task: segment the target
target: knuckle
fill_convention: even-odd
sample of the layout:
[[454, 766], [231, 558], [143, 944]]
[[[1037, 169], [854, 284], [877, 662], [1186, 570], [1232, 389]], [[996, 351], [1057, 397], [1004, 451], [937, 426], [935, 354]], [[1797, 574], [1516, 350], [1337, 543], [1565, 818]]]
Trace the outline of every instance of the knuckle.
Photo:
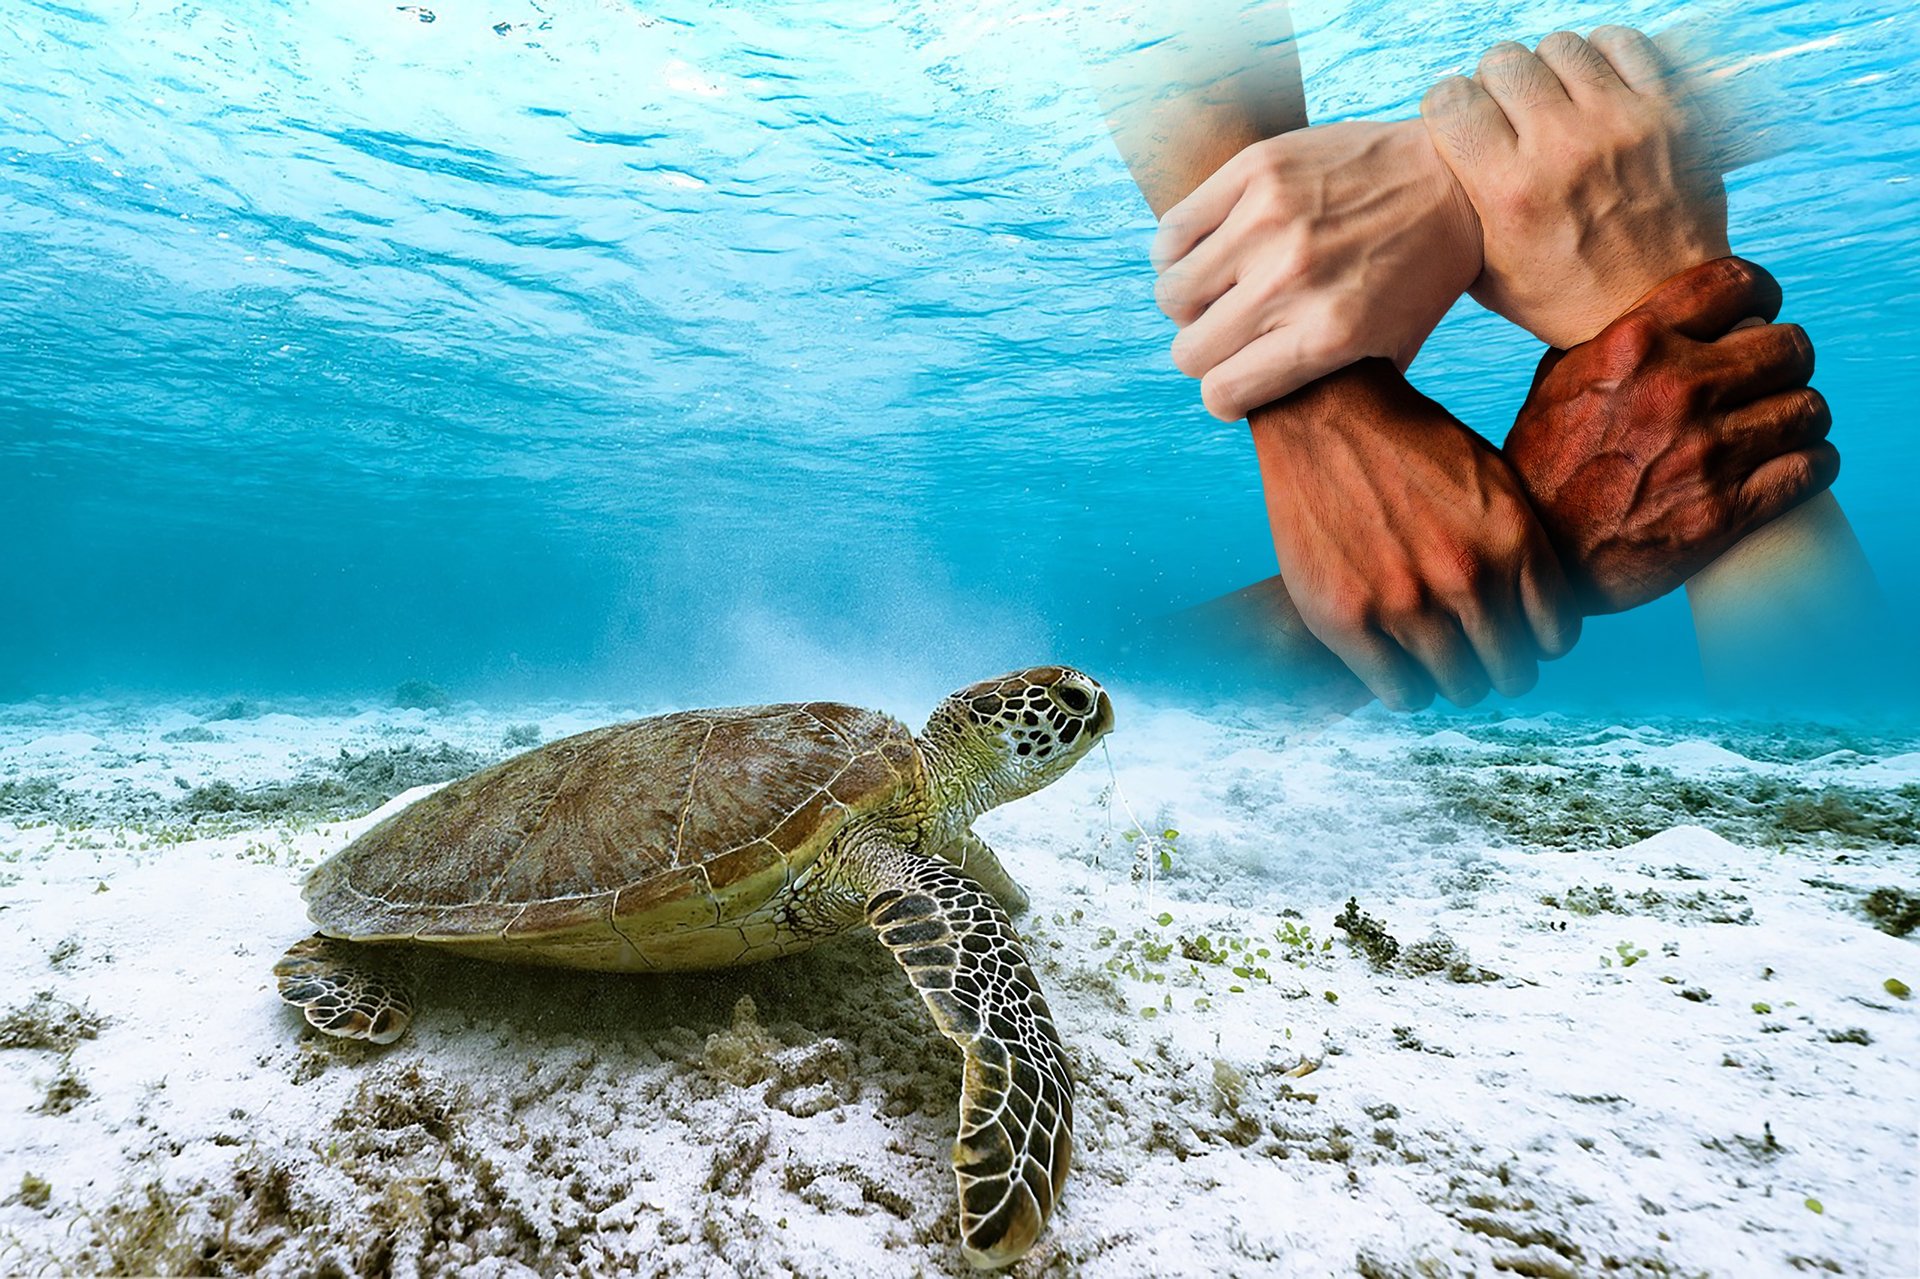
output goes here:
[[1817, 389], [1805, 387], [1795, 393], [1799, 403], [1796, 407], [1807, 425], [1808, 434], [1815, 438], [1824, 440], [1832, 424], [1831, 410], [1825, 398]]
[[[1353, 589], [1340, 589], [1314, 602], [1311, 606], [1310, 618], [1316, 633], [1341, 637], [1344, 641], [1351, 642], [1364, 634], [1371, 624], [1372, 610], [1366, 597]], [[1303, 613], [1308, 612], [1308, 606], [1303, 606]]]
[[1669, 123], [1657, 113], [1644, 110], [1633, 110], [1620, 113], [1613, 124], [1615, 152], [1626, 154], [1644, 154], [1654, 152], [1670, 130]]
[[[1487, 585], [1497, 575], [1493, 558], [1505, 556], [1504, 544], [1486, 549], [1457, 546], [1449, 549], [1444, 562], [1443, 579], [1449, 599], [1457, 604], [1475, 604]], [[1504, 543], [1504, 536], [1498, 539]]]
[[1235, 214], [1248, 218], [1256, 227], [1268, 227], [1286, 222], [1288, 211], [1288, 188], [1272, 168], [1261, 168], [1246, 184], [1236, 204]]
[[1191, 330], [1185, 330], [1176, 338], [1171, 347], [1172, 362], [1178, 370], [1189, 377], [1204, 378], [1211, 370], [1211, 365], [1204, 359], [1198, 343], [1190, 339]]
[[1556, 216], [1559, 210], [1564, 208], [1564, 201], [1554, 199], [1555, 193], [1537, 179], [1537, 175], [1531, 175], [1527, 181], [1496, 181], [1489, 186], [1481, 200], [1492, 206], [1496, 218], [1510, 225], [1538, 225], [1547, 217]]
[[1421, 99], [1421, 113], [1423, 117], [1435, 115], [1449, 114], [1461, 108], [1467, 99], [1472, 96], [1473, 88], [1467, 77], [1456, 75], [1441, 79], [1428, 89]]
[[1405, 627], [1426, 614], [1427, 594], [1425, 586], [1410, 576], [1397, 575], [1381, 584], [1378, 596], [1371, 611], [1375, 620], [1385, 628], [1391, 630]]
[[1307, 348], [1320, 360], [1350, 363], [1357, 357], [1362, 343], [1362, 330], [1355, 317], [1342, 314], [1325, 315], [1317, 324]]
[[1495, 66], [1510, 62], [1515, 59], [1526, 56], [1529, 52], [1524, 45], [1516, 41], [1506, 40], [1494, 43], [1485, 50], [1480, 61], [1482, 67]]
[[1289, 142], [1284, 135], [1265, 139], [1248, 147], [1245, 152], [1251, 163], [1258, 165], [1263, 172], [1270, 173], [1272, 169], [1278, 167], [1285, 154]]
[[1779, 468], [1780, 486], [1789, 494], [1795, 496], [1803, 495], [1814, 486], [1816, 478], [1812, 460], [1805, 453], [1795, 453], [1783, 458]]
[[1810, 377], [1815, 358], [1815, 350], [1809, 336], [1801, 325], [1794, 323], [1780, 325], [1784, 337], [1797, 364], [1804, 367]]
[[1297, 233], [1289, 226], [1284, 225], [1275, 229], [1262, 245], [1259, 253], [1237, 284], [1238, 288], [1251, 287], [1264, 296], [1280, 295], [1305, 286], [1312, 272], [1312, 255], [1304, 234]]
[[1708, 290], [1727, 293], [1742, 299], [1760, 299], [1774, 286], [1770, 275], [1757, 265], [1740, 258], [1730, 256], [1717, 259], [1696, 269], [1701, 273], [1701, 284]]
[[1172, 273], [1160, 275], [1154, 287], [1154, 298], [1157, 306], [1168, 318], [1180, 322], [1188, 307], [1181, 284]]
[[1649, 43], [1646, 36], [1636, 29], [1621, 24], [1606, 24], [1594, 29], [1589, 36], [1590, 43], [1626, 50], [1638, 50]]
[[1635, 367], [1649, 363], [1656, 354], [1663, 338], [1662, 326], [1654, 316], [1644, 311], [1635, 311], [1621, 318], [1610, 329], [1608, 335], [1609, 356]]

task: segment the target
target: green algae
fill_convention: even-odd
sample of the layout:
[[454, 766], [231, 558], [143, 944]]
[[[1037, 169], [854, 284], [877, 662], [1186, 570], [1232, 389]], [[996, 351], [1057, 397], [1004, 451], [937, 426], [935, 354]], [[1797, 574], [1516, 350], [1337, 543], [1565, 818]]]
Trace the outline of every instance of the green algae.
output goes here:
[[1383, 970], [1391, 966], [1400, 952], [1400, 943], [1388, 931], [1382, 922], [1360, 910], [1356, 898], [1350, 897], [1340, 913], [1333, 919], [1334, 927], [1346, 933], [1350, 946], [1364, 954], [1376, 969]]
[[1920, 923], [1920, 893], [1894, 887], [1876, 888], [1866, 895], [1861, 904], [1863, 910], [1879, 930], [1896, 937], [1909, 936]]
[[356, 753], [343, 749], [338, 756], [295, 780], [242, 789], [222, 779], [195, 788], [176, 803], [176, 811], [189, 819], [232, 816], [271, 820], [336, 820], [365, 813], [412, 787], [448, 781], [471, 774], [490, 762], [489, 757], [441, 742], [428, 748], [415, 744]]
[[451, 705], [451, 697], [439, 686], [424, 680], [412, 679], [403, 682], [395, 688], [392, 701], [395, 707], [405, 709], [424, 709], [435, 710], [444, 709]]
[[1906, 785], [1891, 791], [1840, 785], [1813, 786], [1761, 776], [1729, 775], [1708, 781], [1677, 776], [1668, 769], [1580, 762], [1554, 766], [1548, 771], [1495, 764], [1433, 775], [1430, 785], [1451, 817], [1472, 820], [1526, 845], [1560, 849], [1619, 847], [1641, 841], [1681, 823], [1702, 826], [1733, 842], [1754, 846], [1854, 847], [1920, 844], [1920, 786]]
[[84, 1005], [76, 1005], [57, 997], [50, 991], [40, 991], [28, 1002], [17, 1005], [0, 1015], [0, 1049], [30, 1049], [69, 1052], [81, 1041], [95, 1039], [106, 1022]]

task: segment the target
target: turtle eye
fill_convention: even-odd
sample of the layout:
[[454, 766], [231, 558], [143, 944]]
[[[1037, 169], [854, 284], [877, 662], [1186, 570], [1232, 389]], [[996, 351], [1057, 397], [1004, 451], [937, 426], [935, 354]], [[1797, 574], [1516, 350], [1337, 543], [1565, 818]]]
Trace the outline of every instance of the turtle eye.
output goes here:
[[1083, 715], [1092, 707], [1092, 699], [1086, 691], [1078, 687], [1070, 685], [1057, 685], [1049, 690], [1053, 699], [1070, 712], [1076, 715]]

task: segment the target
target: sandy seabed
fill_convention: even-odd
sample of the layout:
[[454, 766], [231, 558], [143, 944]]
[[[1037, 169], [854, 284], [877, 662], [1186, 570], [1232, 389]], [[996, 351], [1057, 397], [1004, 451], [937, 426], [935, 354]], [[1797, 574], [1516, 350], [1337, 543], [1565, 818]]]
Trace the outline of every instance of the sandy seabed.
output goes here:
[[[1239, 711], [1205, 715], [1122, 702], [1122, 730], [1066, 779], [978, 824], [1036, 903], [1022, 922], [1077, 1074], [1077, 1162], [1061, 1207], [1018, 1275], [1914, 1275], [1920, 1272], [1920, 1031], [1916, 942], [1893, 935], [1920, 917], [1920, 736], [1800, 726], [1469, 715], [1302, 726]], [[325, 1040], [275, 999], [270, 964], [308, 929], [297, 889], [302, 873], [419, 790], [536, 742], [640, 712], [615, 706], [415, 709], [42, 703], [0, 709], [0, 1270], [23, 1273], [901, 1275], [962, 1273], [948, 1163], [960, 1069], [891, 959], [856, 935], [794, 960], [718, 975], [631, 978], [447, 964], [429, 971], [414, 1028], [388, 1050]], [[1349, 896], [1380, 927], [1368, 954], [1334, 923]]]

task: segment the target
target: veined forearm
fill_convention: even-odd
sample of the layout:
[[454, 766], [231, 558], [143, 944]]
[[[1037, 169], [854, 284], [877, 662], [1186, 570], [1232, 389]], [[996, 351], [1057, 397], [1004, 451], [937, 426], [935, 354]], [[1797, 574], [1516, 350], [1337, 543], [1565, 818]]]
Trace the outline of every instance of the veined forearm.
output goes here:
[[[1162, 0], [1130, 15], [1124, 41], [1110, 31], [1104, 41], [1114, 54], [1095, 63], [1102, 101], [1117, 148], [1155, 216], [1159, 218], [1246, 146], [1307, 125], [1303, 85], [1289, 17], [1284, 4], [1231, 13], [1218, 8], [1194, 15]], [[1168, 34], [1141, 48], [1139, 36]]]

